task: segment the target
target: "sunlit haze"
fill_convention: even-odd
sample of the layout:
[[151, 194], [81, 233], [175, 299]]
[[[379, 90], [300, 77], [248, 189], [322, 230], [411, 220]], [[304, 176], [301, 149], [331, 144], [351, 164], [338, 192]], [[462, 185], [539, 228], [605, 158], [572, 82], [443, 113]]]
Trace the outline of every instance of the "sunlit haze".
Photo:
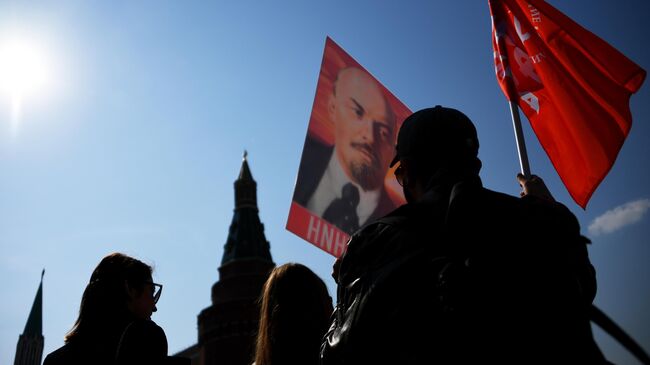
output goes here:
[[0, 41], [0, 91], [3, 97], [10, 98], [12, 131], [16, 131], [21, 118], [23, 103], [33, 97], [44, 94], [51, 79], [51, 71], [48, 65], [48, 59], [43, 47], [31, 40], [19, 38], [10, 38]]

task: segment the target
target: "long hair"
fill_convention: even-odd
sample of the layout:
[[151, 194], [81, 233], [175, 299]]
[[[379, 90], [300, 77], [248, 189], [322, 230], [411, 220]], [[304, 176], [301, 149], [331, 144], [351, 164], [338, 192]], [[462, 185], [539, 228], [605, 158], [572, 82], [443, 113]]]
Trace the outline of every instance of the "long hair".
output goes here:
[[83, 293], [78, 317], [72, 328], [65, 337], [65, 343], [80, 340], [86, 340], [95, 342], [100, 341], [111, 343], [119, 340], [119, 336], [132, 319], [127, 304], [129, 298], [126, 289], [126, 282], [131, 287], [137, 290], [142, 290], [146, 281], [151, 279], [152, 267], [136, 259], [120, 253], [112, 253], [102, 259], [91, 275], [90, 280]]
[[328, 293], [325, 283], [306, 266], [293, 262], [274, 268], [265, 284], [261, 298], [260, 319], [256, 345], [255, 365], [318, 364], [320, 343], [328, 327], [330, 316], [332, 312], [332, 300]]

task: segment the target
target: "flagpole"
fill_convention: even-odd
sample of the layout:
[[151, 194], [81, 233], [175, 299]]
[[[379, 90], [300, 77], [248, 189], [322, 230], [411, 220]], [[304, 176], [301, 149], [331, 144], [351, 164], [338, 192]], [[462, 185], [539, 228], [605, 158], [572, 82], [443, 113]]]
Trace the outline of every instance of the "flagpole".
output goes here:
[[[527, 180], [531, 177], [530, 169], [523, 131], [522, 129], [520, 115], [518, 105], [514, 99], [518, 97], [518, 94], [514, 85], [513, 75], [510, 68], [508, 57], [500, 52], [498, 52], [498, 49], [506, 50], [505, 39], [503, 36], [497, 36], [496, 41], [497, 45], [495, 48], [495, 57], [498, 56], [502, 64], [505, 79], [506, 89], [504, 91], [509, 100], [512, 121], [515, 134], [515, 139], [517, 147], [521, 173], [522, 173]], [[497, 76], [499, 79], [499, 74], [497, 71]]]
[[510, 100], [509, 102], [511, 114], [517, 147], [519, 160], [521, 172], [527, 180], [531, 175], [527, 152], [523, 133], [518, 105], [514, 101]]
[[590, 319], [602, 329], [620, 343], [626, 349], [631, 353], [643, 364], [650, 364], [650, 357], [638, 343], [631, 337], [619, 326], [601, 310], [592, 304], [590, 310]]

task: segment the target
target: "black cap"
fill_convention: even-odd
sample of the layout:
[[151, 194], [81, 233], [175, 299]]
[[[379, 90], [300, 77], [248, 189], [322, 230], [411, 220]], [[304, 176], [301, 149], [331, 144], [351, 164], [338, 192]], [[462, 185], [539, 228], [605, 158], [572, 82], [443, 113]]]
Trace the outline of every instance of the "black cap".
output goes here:
[[436, 160], [459, 161], [477, 156], [479, 145], [476, 129], [470, 119], [463, 113], [455, 109], [439, 106], [419, 110], [406, 118], [399, 131], [396, 149], [396, 154], [390, 165], [390, 168], [403, 158], [411, 158], [421, 160]]

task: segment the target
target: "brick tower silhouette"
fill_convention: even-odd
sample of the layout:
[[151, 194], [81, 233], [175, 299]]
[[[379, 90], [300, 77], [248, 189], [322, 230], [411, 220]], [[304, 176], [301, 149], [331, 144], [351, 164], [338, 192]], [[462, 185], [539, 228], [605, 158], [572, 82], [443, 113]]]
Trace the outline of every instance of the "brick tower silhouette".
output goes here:
[[252, 176], [247, 160], [247, 155], [245, 151], [239, 175], [234, 184], [235, 196], [235, 209], [219, 270], [219, 279], [211, 288], [212, 305], [204, 309], [198, 316], [198, 336], [199, 364], [204, 365], [248, 365], [252, 363], [254, 352], [254, 345], [259, 319], [259, 307], [258, 300], [265, 282], [271, 270], [275, 266], [270, 253], [270, 246], [264, 234], [264, 226], [259, 219], [256, 193], [257, 185]]

